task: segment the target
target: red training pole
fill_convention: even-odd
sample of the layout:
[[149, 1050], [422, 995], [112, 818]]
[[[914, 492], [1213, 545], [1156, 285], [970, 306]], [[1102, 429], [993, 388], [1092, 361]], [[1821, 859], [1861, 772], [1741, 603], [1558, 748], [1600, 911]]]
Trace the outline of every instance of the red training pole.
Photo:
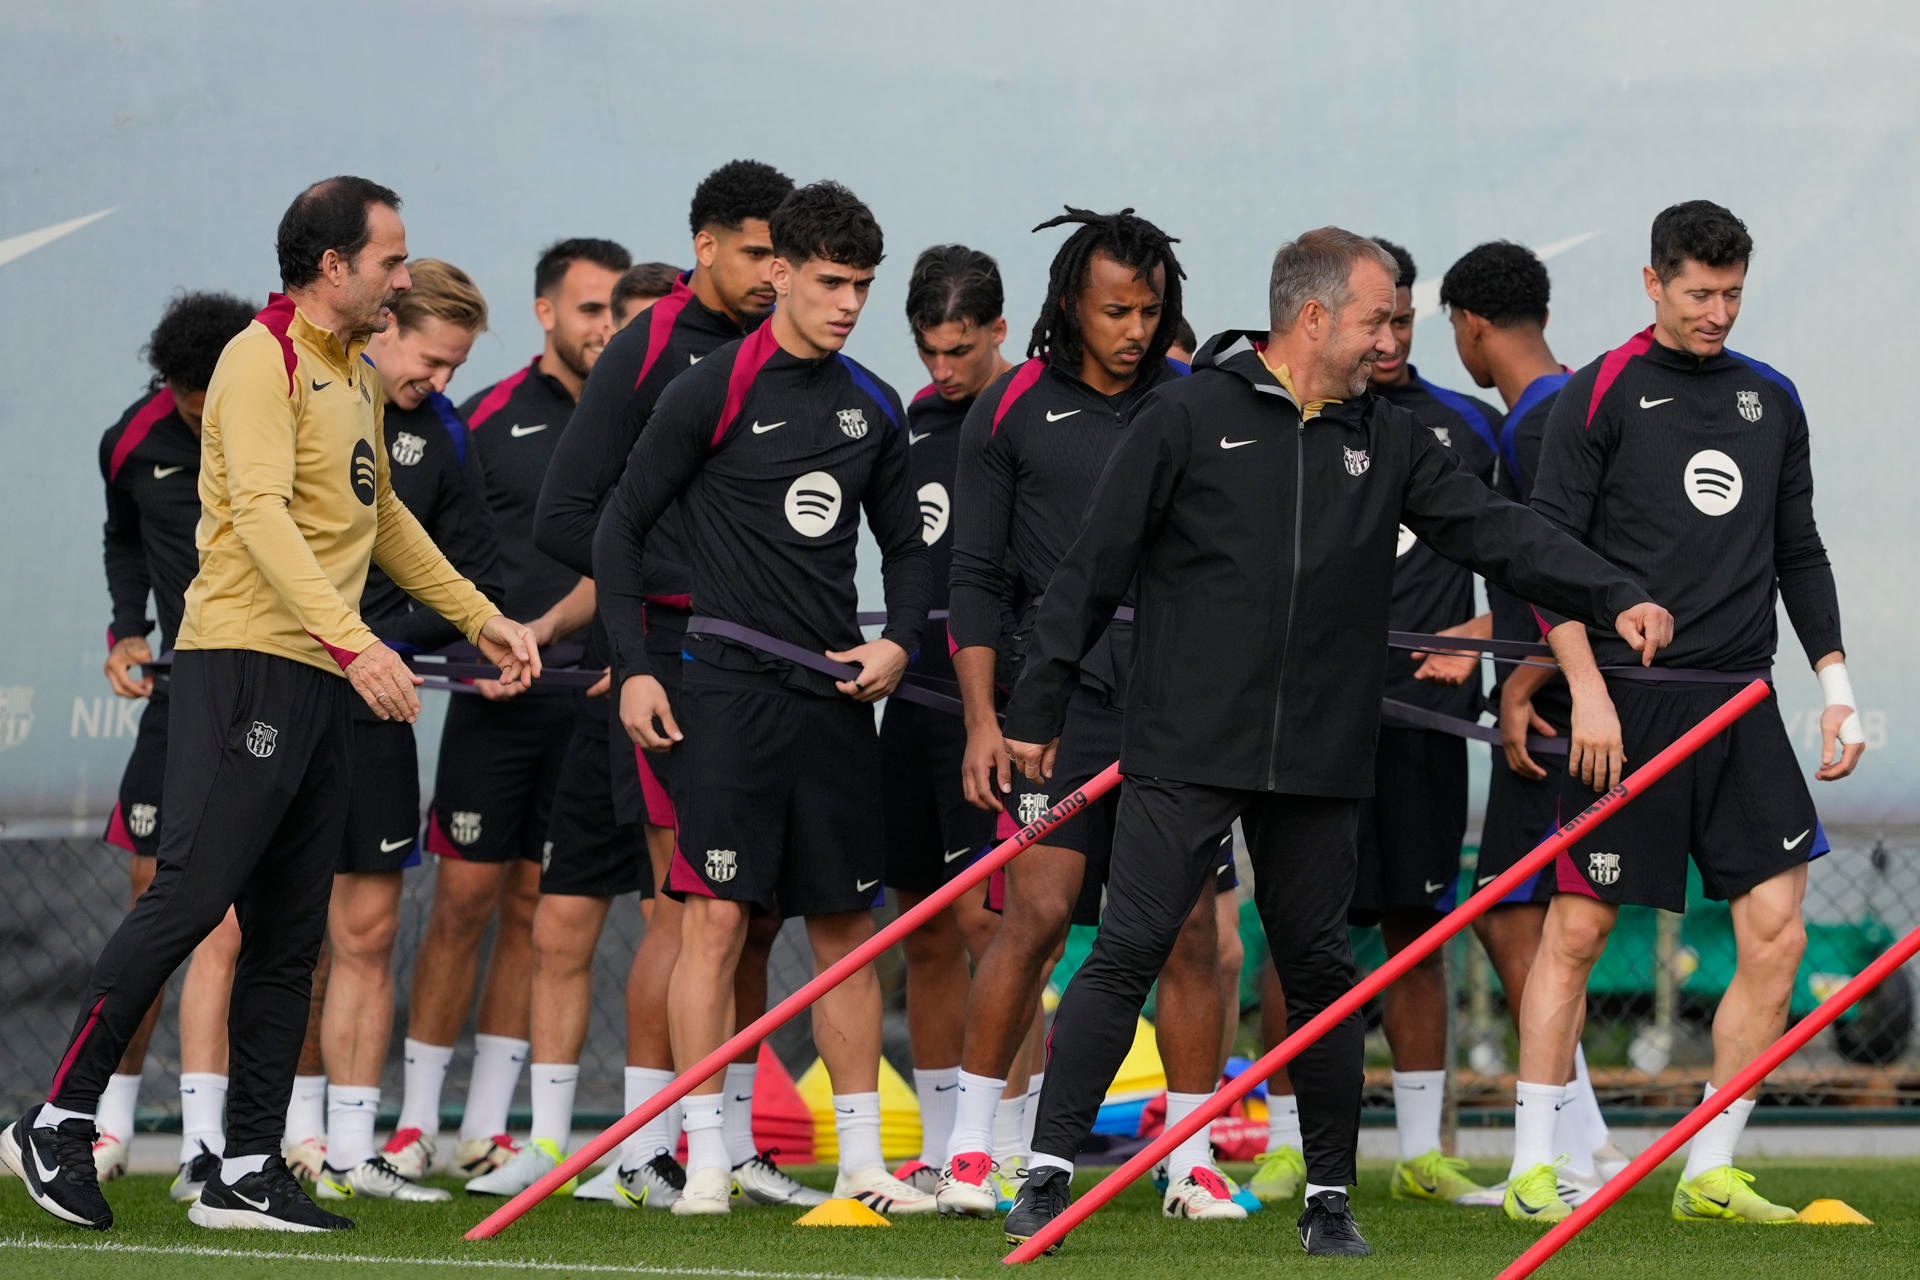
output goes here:
[[909, 910], [679, 1076], [672, 1083], [595, 1138], [466, 1233], [466, 1240], [490, 1239], [648, 1122], [736, 1058], [742, 1051], [752, 1047], [955, 900], [1066, 819], [1112, 789], [1121, 779], [1117, 761]]
[[1005, 1263], [1027, 1263], [1052, 1249], [1076, 1226], [1272, 1074], [1455, 935], [1558, 854], [1577, 837], [1610, 816], [1772, 693], [1765, 681], [1755, 680], [1604, 795], [1536, 848], [1282, 1042], [1189, 1115], [1108, 1176], [1037, 1233], [1002, 1258]]
[[[1724, 1107], [1711, 1097], [1700, 1104], [1583, 1204], [1500, 1273], [1496, 1280], [1516, 1280], [1529, 1275], [1649, 1173], [1693, 1137]], [[1739, 1098], [1895, 970], [1920, 952], [1920, 927], [1916, 929], [1853, 978], [1714, 1093]]]

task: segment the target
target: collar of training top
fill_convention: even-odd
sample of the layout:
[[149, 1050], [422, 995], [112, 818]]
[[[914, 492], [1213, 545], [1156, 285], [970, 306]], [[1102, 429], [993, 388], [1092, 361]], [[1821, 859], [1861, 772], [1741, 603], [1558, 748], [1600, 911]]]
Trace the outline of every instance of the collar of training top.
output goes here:
[[[1212, 371], [1236, 376], [1264, 395], [1270, 395], [1298, 412], [1299, 402], [1280, 383], [1261, 357], [1268, 335], [1259, 331], [1226, 331], [1208, 340], [1196, 355], [1193, 367], [1196, 374]], [[1325, 402], [1315, 420], [1329, 419], [1346, 422], [1358, 422], [1364, 415], [1366, 408], [1375, 397], [1370, 390], [1343, 400]]]
[[287, 324], [287, 331], [290, 337], [299, 337], [324, 354], [328, 360], [344, 371], [350, 372], [354, 360], [362, 354], [371, 335], [358, 336], [350, 343], [343, 343], [335, 333], [316, 324], [285, 294], [269, 293], [268, 311], [283, 307], [290, 310], [291, 316]]
[[1643, 331], [1649, 340], [1642, 358], [1654, 364], [1684, 372], [1711, 372], [1737, 365], [1741, 362], [1724, 347], [1716, 354], [1703, 358], [1664, 345], [1656, 334], [1652, 325]]

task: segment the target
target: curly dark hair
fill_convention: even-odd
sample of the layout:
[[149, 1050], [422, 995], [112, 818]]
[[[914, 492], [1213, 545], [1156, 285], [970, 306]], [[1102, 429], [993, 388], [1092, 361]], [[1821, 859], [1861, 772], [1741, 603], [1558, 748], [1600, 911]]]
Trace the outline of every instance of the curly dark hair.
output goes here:
[[1439, 298], [1442, 305], [1477, 315], [1500, 327], [1523, 321], [1546, 323], [1551, 286], [1545, 264], [1527, 247], [1508, 241], [1495, 241], [1475, 246], [1446, 271], [1441, 283]]
[[1670, 206], [1655, 217], [1651, 232], [1650, 263], [1662, 284], [1670, 280], [1681, 271], [1688, 259], [1710, 267], [1725, 267], [1750, 261], [1754, 243], [1744, 223], [1726, 208], [1707, 200], [1693, 200]]
[[314, 184], [297, 196], [284, 214], [277, 231], [276, 248], [283, 289], [301, 288], [318, 278], [324, 253], [332, 249], [350, 260], [368, 243], [371, 233], [368, 209], [377, 204], [400, 210], [401, 199], [392, 189], [363, 178], [343, 174]]
[[723, 164], [704, 178], [693, 193], [689, 218], [691, 232], [697, 235], [704, 227], [715, 226], [737, 231], [748, 218], [770, 220], [774, 210], [794, 189], [794, 181], [772, 166], [754, 160], [736, 159]]
[[884, 257], [883, 233], [869, 208], [846, 187], [833, 181], [819, 181], [794, 190], [777, 206], [768, 222], [774, 254], [796, 266], [816, 258], [860, 269], [876, 268]]
[[919, 255], [911, 272], [906, 299], [906, 316], [916, 334], [953, 321], [965, 321], [984, 328], [1002, 317], [1004, 310], [1004, 287], [996, 261], [986, 253], [957, 243], [929, 247]]
[[172, 299], [141, 353], [159, 379], [185, 392], [204, 391], [209, 385], [217, 361], [226, 344], [251, 323], [257, 308], [231, 294], [215, 292], [189, 292]]
[[1143, 365], [1164, 360], [1183, 320], [1181, 283], [1185, 275], [1171, 247], [1179, 242], [1129, 208], [1104, 215], [1066, 205], [1066, 213], [1035, 226], [1035, 232], [1073, 223], [1079, 226], [1053, 258], [1045, 299], [1029, 340], [1028, 357], [1044, 356], [1077, 368], [1084, 353], [1076, 303], [1088, 280], [1091, 260], [1095, 253], [1105, 253], [1123, 266], [1135, 268], [1135, 279], [1149, 279], [1156, 267], [1165, 273], [1161, 318], [1143, 360]]
[[1396, 266], [1395, 288], [1411, 288], [1417, 277], [1416, 265], [1409, 251], [1400, 245], [1382, 237], [1375, 236], [1371, 238], [1392, 257]]

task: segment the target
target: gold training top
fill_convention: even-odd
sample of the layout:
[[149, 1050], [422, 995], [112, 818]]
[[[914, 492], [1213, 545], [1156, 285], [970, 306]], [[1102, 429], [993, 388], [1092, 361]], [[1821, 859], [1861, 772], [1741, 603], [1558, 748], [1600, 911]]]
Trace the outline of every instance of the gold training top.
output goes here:
[[363, 357], [364, 339], [345, 347], [334, 333], [316, 326], [284, 295], [272, 294], [266, 307], [222, 352], [206, 396], [199, 487], [202, 512], [196, 535], [201, 567], [186, 593], [185, 614], [177, 642], [179, 649], [245, 649], [273, 654], [331, 671], [344, 668], [376, 640], [357, 611], [370, 559], [410, 594], [454, 623], [471, 641], [497, 609], [452, 567], [390, 487], [388, 455], [383, 437], [384, 395], [377, 373]]

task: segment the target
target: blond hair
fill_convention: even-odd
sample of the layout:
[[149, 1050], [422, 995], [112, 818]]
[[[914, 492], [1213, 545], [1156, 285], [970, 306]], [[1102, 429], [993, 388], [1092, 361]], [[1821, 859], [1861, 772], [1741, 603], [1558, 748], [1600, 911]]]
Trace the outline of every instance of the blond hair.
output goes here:
[[412, 286], [400, 294], [392, 307], [396, 321], [404, 328], [418, 328], [423, 320], [432, 317], [477, 335], [487, 330], [488, 316], [486, 302], [471, 277], [459, 268], [438, 259], [420, 258], [407, 264]]

